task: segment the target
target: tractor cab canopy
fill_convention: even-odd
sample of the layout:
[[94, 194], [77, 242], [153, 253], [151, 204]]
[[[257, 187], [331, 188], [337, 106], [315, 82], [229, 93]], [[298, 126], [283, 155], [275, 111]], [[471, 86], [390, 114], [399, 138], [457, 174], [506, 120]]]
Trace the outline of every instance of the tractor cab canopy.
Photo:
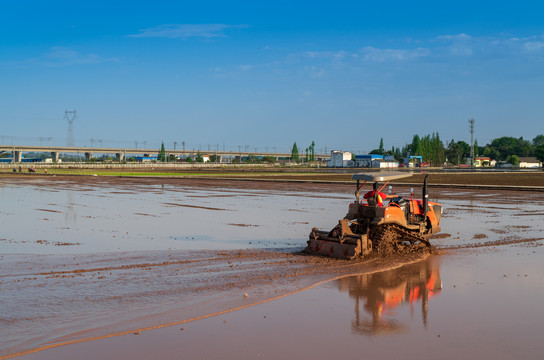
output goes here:
[[393, 180], [409, 177], [413, 175], [411, 173], [391, 172], [378, 172], [374, 173], [361, 173], [353, 174], [351, 180], [361, 180], [373, 182], [387, 182]]

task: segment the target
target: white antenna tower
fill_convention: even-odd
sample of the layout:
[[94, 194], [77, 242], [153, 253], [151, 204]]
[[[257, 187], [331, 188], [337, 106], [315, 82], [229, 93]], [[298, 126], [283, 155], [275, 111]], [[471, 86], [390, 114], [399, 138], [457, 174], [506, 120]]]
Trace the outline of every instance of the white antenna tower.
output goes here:
[[73, 120], [74, 121], [76, 117], [76, 111], [75, 109], [71, 111], [65, 110], [65, 117], [68, 122], [67, 143], [67, 147], [73, 147], [75, 146], [74, 141]]

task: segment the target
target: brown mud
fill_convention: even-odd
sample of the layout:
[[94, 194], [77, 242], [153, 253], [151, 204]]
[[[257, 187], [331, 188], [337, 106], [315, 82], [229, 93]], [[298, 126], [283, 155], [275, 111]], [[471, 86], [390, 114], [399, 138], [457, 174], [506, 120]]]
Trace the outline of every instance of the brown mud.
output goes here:
[[[211, 315], [255, 305], [284, 296], [327, 280], [348, 275], [383, 271], [426, 258], [428, 254], [394, 255], [355, 261], [346, 261], [295, 253], [255, 250], [236, 251], [158, 252], [150, 256], [136, 253], [119, 256], [95, 255], [90, 259], [85, 259], [80, 256], [56, 258], [57, 265], [51, 266], [51, 262], [35, 265], [32, 269], [14, 267], [14, 273], [0, 276], [0, 281], [4, 284], [15, 281], [17, 286], [29, 289], [47, 286], [50, 291], [67, 292], [62, 301], [67, 309], [76, 306], [87, 311], [78, 315], [81, 321], [89, 321], [93, 326], [74, 333], [59, 330], [43, 333], [39, 330], [24, 342], [14, 342], [0, 351], [0, 359], [73, 343], [159, 328], [183, 323]], [[54, 322], [70, 320], [46, 311], [40, 313], [42, 325], [55, 329]], [[6, 328], [15, 329], [37, 319], [4, 318], [0, 321]], [[159, 286], [155, 291], [149, 282], [159, 280], [173, 285], [167, 287]], [[114, 291], [109, 297], [98, 294], [104, 292]], [[27, 338], [34, 332], [30, 329], [26, 329]], [[140, 316], [133, 311], [142, 311], [147, 316]], [[79, 299], [71, 297], [77, 293], [82, 294]], [[4, 256], [4, 260], [11, 261], [10, 256]], [[47, 307], [53, 304], [42, 303]], [[157, 309], [150, 312], [149, 307]], [[117, 314], [110, 314], [113, 309]], [[118, 301], [123, 310], [117, 306]], [[164, 304], [158, 308], [157, 303]]]

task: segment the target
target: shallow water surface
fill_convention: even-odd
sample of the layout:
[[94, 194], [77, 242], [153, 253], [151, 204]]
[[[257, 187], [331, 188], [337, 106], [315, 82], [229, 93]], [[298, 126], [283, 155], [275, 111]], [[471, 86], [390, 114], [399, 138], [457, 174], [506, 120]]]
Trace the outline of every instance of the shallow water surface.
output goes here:
[[[542, 332], [544, 320], [539, 304], [544, 301], [544, 290], [540, 280], [544, 275], [543, 233], [544, 195], [531, 193], [531, 202], [521, 203], [519, 192], [431, 190], [430, 199], [444, 205], [441, 236], [430, 241], [446, 254], [390, 272], [369, 274], [380, 259], [359, 265], [298, 256], [312, 227], [332, 228], [344, 215], [353, 196], [351, 187], [327, 185], [283, 186], [214, 184], [195, 181], [112, 179], [44, 179], [24, 178], [0, 182], [0, 227], [0, 357], [50, 344], [89, 338], [188, 319], [276, 297], [338, 275], [361, 274], [321, 284], [309, 290], [254, 307], [185, 324], [183, 330], [169, 328], [98, 341], [102, 344], [87, 353], [94, 342], [76, 344], [37, 353], [35, 358], [66, 358], [92, 356], [115, 357], [147, 358], [157, 356], [171, 359], [181, 352], [190, 358], [255, 357], [291, 358], [297, 354], [322, 359], [338, 354], [338, 345], [347, 359], [360, 357], [361, 347], [372, 358], [434, 358], [434, 355], [469, 358], [490, 353], [501, 359], [518, 352], [531, 359], [543, 353], [534, 337]], [[405, 196], [408, 189], [400, 188], [396, 191]]]

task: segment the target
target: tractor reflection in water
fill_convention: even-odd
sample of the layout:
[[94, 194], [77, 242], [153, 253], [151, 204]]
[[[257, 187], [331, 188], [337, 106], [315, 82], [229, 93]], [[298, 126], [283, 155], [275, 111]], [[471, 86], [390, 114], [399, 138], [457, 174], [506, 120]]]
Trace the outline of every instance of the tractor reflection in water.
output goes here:
[[[398, 316], [393, 310], [398, 310], [402, 304], [409, 304], [411, 315], [417, 302], [421, 302], [421, 313], [423, 326], [427, 327], [429, 300], [434, 296], [438, 295], [442, 289], [439, 267], [437, 258], [432, 258], [424, 261], [402, 267], [398, 269], [372, 274], [364, 274], [342, 278], [335, 281], [340, 291], [348, 291], [350, 297], [355, 298], [355, 317], [352, 322], [352, 327], [354, 331], [362, 335], [377, 335], [403, 332], [408, 328], [393, 317]], [[364, 302], [362, 315], [360, 305], [361, 301]], [[365, 316], [364, 312], [368, 313], [370, 317]]]

